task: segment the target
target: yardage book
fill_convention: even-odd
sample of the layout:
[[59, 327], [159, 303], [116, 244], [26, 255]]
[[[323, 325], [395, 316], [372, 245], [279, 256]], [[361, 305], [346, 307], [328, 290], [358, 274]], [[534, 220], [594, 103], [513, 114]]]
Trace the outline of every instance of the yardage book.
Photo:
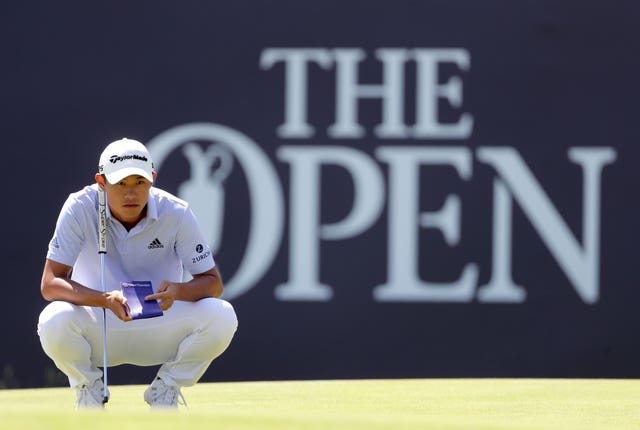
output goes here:
[[121, 289], [124, 296], [126, 297], [130, 315], [134, 319], [141, 319], [162, 316], [163, 312], [156, 300], [145, 301], [145, 297], [154, 293], [151, 282], [149, 281], [130, 281], [126, 282], [121, 282]]

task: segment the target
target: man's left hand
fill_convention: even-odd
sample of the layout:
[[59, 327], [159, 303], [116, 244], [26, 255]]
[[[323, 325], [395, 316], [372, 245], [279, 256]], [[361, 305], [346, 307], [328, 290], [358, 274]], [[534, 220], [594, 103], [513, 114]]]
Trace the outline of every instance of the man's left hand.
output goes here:
[[164, 280], [160, 282], [160, 286], [156, 293], [145, 297], [145, 300], [157, 300], [162, 310], [165, 311], [169, 309], [173, 304], [176, 299], [176, 295], [178, 286], [174, 283]]

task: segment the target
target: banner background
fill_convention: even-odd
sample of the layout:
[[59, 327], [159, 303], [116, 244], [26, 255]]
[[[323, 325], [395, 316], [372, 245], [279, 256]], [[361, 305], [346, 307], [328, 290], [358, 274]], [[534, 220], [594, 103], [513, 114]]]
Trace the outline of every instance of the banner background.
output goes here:
[[[639, 129], [637, 123], [640, 30], [636, 24], [640, 9], [636, 2], [456, 1], [297, 2], [278, 0], [266, 3], [242, 1], [228, 2], [25, 2], [5, 6], [0, 21], [3, 59], [1, 108], [4, 163], [2, 168], [5, 305], [0, 321], [6, 332], [0, 356], [0, 387], [62, 385], [65, 381], [42, 351], [35, 331], [38, 315], [45, 305], [38, 288], [46, 251], [60, 207], [68, 194], [93, 181], [100, 152], [107, 143], [124, 136], [150, 143], [164, 132], [187, 124], [208, 123], [234, 130], [254, 142], [274, 170], [282, 195], [282, 232], [269, 265], [245, 293], [232, 299], [241, 324], [230, 349], [213, 363], [203, 380], [436, 377], [595, 377], [634, 378], [639, 376], [637, 255]], [[354, 49], [361, 49], [366, 56], [359, 65], [359, 84], [381, 84], [384, 70], [375, 52], [380, 49], [459, 49], [469, 53], [468, 70], [447, 62], [438, 69], [440, 85], [457, 76], [462, 87], [459, 107], [441, 97], [437, 103], [440, 123], [455, 124], [465, 112], [473, 116], [471, 136], [459, 139], [378, 137], [374, 128], [383, 121], [381, 99], [359, 100], [357, 122], [366, 132], [362, 138], [333, 138], [327, 130], [336, 122], [336, 62], [326, 68], [308, 64], [307, 123], [315, 129], [312, 137], [284, 138], [277, 131], [285, 121], [285, 63], [261, 68], [261, 55], [274, 48]], [[520, 155], [578, 242], [583, 247], [583, 169], [566, 155], [574, 147], [613, 148], [617, 159], [603, 167], [600, 177], [598, 301], [586, 304], [517, 201], [512, 204], [511, 276], [527, 293], [523, 303], [482, 303], [476, 291], [491, 277], [496, 170], [479, 159], [479, 148], [511, 147]], [[292, 208], [301, 203], [292, 197], [292, 164], [282, 159], [282, 150], [326, 147], [350, 148], [376, 167], [385, 184], [382, 211], [361, 233], [341, 240], [318, 240], [318, 280], [332, 288], [333, 296], [329, 301], [279, 300], [276, 287], [291, 280]], [[449, 194], [460, 197], [460, 241], [449, 247], [439, 230], [416, 227], [418, 278], [434, 282], [455, 282], [470, 262], [478, 266], [474, 296], [466, 302], [382, 302], [375, 299], [374, 289], [388, 281], [390, 168], [375, 152], [381, 148], [461, 148], [471, 158], [469, 179], [463, 179], [450, 164], [419, 169], [418, 211], [438, 211]], [[215, 257], [226, 280], [231, 282], [246, 253], [254, 211], [248, 186], [253, 171], [244, 171], [236, 155], [233, 171], [225, 182], [223, 231]], [[320, 224], [340, 223], [352, 210], [357, 191], [350, 170], [329, 163], [321, 167], [320, 190], [303, 201], [318, 202]], [[158, 186], [174, 193], [194, 174], [192, 166], [177, 146], [159, 168]], [[411, 59], [404, 64], [403, 123], [410, 127], [416, 122], [417, 66]], [[112, 383], [146, 383], [156, 370], [122, 366], [109, 373]], [[210, 142], [198, 140], [203, 152]]]

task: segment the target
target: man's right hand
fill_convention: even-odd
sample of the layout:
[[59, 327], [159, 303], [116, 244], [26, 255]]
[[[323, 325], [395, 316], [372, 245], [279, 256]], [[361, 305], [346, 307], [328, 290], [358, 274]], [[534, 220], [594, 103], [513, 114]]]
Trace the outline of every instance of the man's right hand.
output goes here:
[[104, 293], [105, 301], [105, 308], [109, 309], [121, 320], [125, 322], [133, 320], [129, 313], [127, 304], [127, 300], [119, 289]]

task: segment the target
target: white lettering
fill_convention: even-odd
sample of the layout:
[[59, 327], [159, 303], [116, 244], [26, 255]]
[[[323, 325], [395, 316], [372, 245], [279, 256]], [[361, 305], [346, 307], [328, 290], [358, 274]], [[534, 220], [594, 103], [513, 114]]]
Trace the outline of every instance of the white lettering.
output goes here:
[[328, 128], [328, 135], [334, 138], [359, 138], [365, 136], [364, 128], [358, 124], [358, 98], [381, 98], [383, 102], [383, 108], [382, 123], [376, 127], [376, 136], [385, 138], [404, 137], [408, 135], [407, 128], [404, 124], [404, 64], [408, 58], [408, 51], [404, 49], [378, 49], [375, 56], [383, 62], [383, 84], [358, 84], [358, 65], [366, 56], [363, 49], [337, 49], [333, 51], [337, 67], [336, 75], [336, 123]]
[[[346, 147], [332, 146], [298, 147], [286, 146], [278, 149], [278, 157], [291, 165], [290, 228], [289, 238], [289, 279], [287, 283], [278, 286], [275, 291], [276, 297], [281, 300], [295, 300], [326, 301], [332, 297], [333, 292], [330, 286], [319, 283], [319, 239], [336, 240], [352, 237], [368, 229], [378, 218], [384, 204], [384, 184], [377, 166], [371, 159], [361, 152]], [[320, 225], [320, 169], [322, 164], [331, 164], [343, 167], [350, 173], [354, 181], [354, 205], [349, 215], [339, 222], [327, 225]]]
[[313, 62], [326, 69], [332, 66], [332, 59], [327, 49], [301, 48], [268, 48], [262, 52], [260, 63], [261, 69], [270, 69], [276, 62], [285, 61], [285, 123], [279, 126], [277, 130], [278, 136], [284, 138], [310, 138], [314, 133], [313, 127], [307, 122], [308, 86], [308, 63]]
[[379, 301], [430, 301], [467, 302], [472, 301], [478, 275], [477, 265], [472, 263], [467, 264], [458, 280], [450, 283], [433, 283], [420, 280], [418, 274], [418, 226], [437, 228], [444, 232], [447, 242], [453, 246], [459, 241], [460, 205], [458, 196], [450, 196], [442, 209], [435, 213], [418, 214], [419, 186], [419, 166], [424, 165], [452, 165], [463, 180], [470, 180], [472, 171], [470, 149], [459, 147], [442, 148], [412, 147], [383, 147], [376, 150], [377, 157], [389, 164], [389, 193], [388, 282], [375, 288], [373, 297]]
[[[513, 148], [490, 148], [484, 147], [478, 149], [477, 154], [479, 160], [491, 165], [506, 183], [510, 191], [552, 254], [575, 288], [581, 299], [586, 303], [596, 303], [599, 297], [600, 180], [603, 166], [614, 162], [617, 154], [613, 148], [570, 148], [569, 159], [582, 166], [584, 178], [583, 187], [583, 246], [576, 240], [571, 231], [520, 156]], [[500, 298], [505, 284], [491, 282], [483, 288], [483, 299]], [[503, 271], [508, 266], [504, 264]]]
[[512, 233], [512, 200], [503, 181], [495, 178], [494, 184], [492, 259], [491, 277], [488, 283], [478, 289], [477, 297], [479, 302], [493, 302], [516, 303], [524, 302], [526, 298], [526, 292], [523, 287], [515, 284], [511, 275]]
[[[308, 122], [308, 67], [311, 62], [326, 70], [336, 66], [335, 121], [326, 131], [331, 138], [357, 139], [365, 136], [365, 127], [359, 123], [358, 110], [360, 99], [380, 99], [382, 103], [382, 122], [374, 127], [374, 134], [379, 138], [412, 138], [465, 139], [470, 137], [473, 129], [473, 115], [463, 112], [457, 122], [442, 122], [438, 106], [442, 99], [446, 100], [454, 109], [461, 109], [463, 100], [462, 79], [458, 76], [452, 76], [446, 83], [440, 83], [440, 65], [453, 64], [463, 71], [470, 70], [470, 53], [463, 48], [422, 48], [410, 50], [403, 48], [384, 48], [375, 51], [375, 56], [382, 64], [382, 84], [360, 83], [359, 64], [366, 59], [366, 51], [360, 48], [339, 48], [331, 50], [320, 48], [267, 48], [261, 53], [260, 64], [261, 69], [268, 69], [278, 62], [285, 62], [284, 124], [277, 128], [278, 136], [284, 138], [311, 138], [315, 130]], [[416, 63], [416, 124], [411, 128], [405, 123], [405, 82], [406, 64], [413, 59]]]
[[439, 84], [438, 66], [442, 63], [455, 63], [463, 72], [470, 68], [470, 56], [467, 50], [454, 48], [452, 49], [418, 49], [414, 50], [417, 66], [417, 123], [413, 130], [416, 138], [466, 139], [470, 137], [473, 129], [473, 118], [471, 114], [463, 113], [458, 122], [450, 124], [441, 123], [439, 118], [438, 105], [440, 97], [446, 99], [454, 107], [459, 109], [462, 105], [462, 80], [458, 77], [453, 77], [445, 84]]

